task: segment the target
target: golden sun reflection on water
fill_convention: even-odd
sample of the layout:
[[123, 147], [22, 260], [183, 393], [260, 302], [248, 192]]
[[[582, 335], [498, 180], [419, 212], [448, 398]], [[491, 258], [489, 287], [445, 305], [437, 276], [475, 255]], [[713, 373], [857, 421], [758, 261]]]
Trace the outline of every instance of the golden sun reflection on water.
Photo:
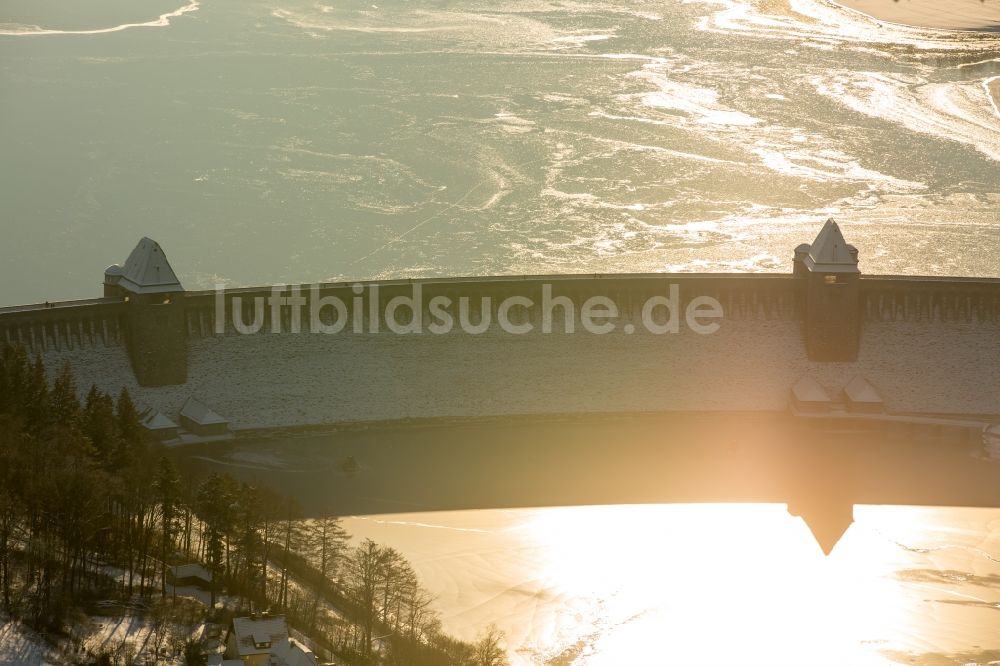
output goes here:
[[614, 629], [595, 643], [595, 657], [586, 663], [651, 663], [650, 646], [662, 645], [664, 659], [676, 663], [744, 663], [749, 656], [767, 656], [776, 663], [887, 663], [871, 654], [864, 641], [879, 635], [881, 627], [901, 621], [893, 587], [863, 555], [883, 544], [850, 534], [830, 558], [824, 557], [805, 524], [774, 505], [703, 505], [683, 506], [588, 507], [584, 510], [542, 513], [524, 526], [546, 555], [541, 575], [549, 585], [567, 596], [596, 595], [605, 600], [605, 619]]
[[468, 639], [492, 621], [506, 631], [513, 664], [587, 665], [726, 664], [984, 664], [1000, 655], [1000, 510], [856, 506], [856, 522], [826, 558], [802, 520], [789, 516], [783, 505], [717, 505], [600, 506], [428, 513], [348, 519], [348, 530], [396, 547], [413, 562], [425, 585], [437, 596], [446, 629]]

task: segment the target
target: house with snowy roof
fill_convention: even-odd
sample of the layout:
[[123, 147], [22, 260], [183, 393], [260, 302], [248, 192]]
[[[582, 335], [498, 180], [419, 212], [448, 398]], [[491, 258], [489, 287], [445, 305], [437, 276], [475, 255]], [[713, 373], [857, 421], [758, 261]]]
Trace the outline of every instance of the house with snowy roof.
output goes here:
[[844, 387], [844, 395], [849, 410], [853, 412], [870, 413], [879, 413], [884, 411], [884, 400], [876, 388], [862, 376], [857, 375]]
[[172, 440], [178, 437], [179, 425], [162, 413], [149, 407], [143, 406], [139, 408], [139, 416], [142, 427], [155, 439], [162, 442]]
[[803, 376], [792, 388], [792, 405], [797, 411], [814, 413], [823, 412], [830, 412], [832, 401], [825, 388], [810, 376]]
[[226, 640], [225, 659], [230, 660], [240, 660], [244, 666], [316, 666], [317, 660], [312, 651], [300, 642], [290, 637], [288, 627], [284, 616], [262, 616], [260, 617], [241, 617], [233, 618]]
[[185, 429], [199, 436], [213, 436], [226, 435], [229, 431], [229, 421], [215, 412], [203, 402], [192, 396], [183, 405], [180, 412], [180, 420]]

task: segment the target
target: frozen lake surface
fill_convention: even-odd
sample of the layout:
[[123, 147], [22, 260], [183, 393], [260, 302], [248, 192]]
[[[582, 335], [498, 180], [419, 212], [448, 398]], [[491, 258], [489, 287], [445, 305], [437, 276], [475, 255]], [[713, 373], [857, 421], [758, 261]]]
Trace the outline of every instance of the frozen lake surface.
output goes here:
[[1000, 116], [987, 88], [1000, 74], [1000, 37], [884, 26], [819, 0], [572, 1], [318, 2], [311, 0], [98, 0], [70, 9], [55, 0], [17, 0], [0, 11], [0, 194], [6, 287], [1, 304], [95, 296], [104, 266], [123, 260], [138, 238], [148, 234], [163, 244], [186, 288], [384, 277], [563, 272], [788, 270], [791, 248], [814, 237], [819, 221], [832, 214], [842, 221], [866, 272], [1000, 276]]

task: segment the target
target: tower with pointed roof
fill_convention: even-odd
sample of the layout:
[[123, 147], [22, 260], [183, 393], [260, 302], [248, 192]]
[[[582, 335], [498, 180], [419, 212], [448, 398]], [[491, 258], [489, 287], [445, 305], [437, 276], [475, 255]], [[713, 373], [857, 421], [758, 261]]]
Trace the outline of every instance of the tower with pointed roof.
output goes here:
[[105, 297], [123, 297], [131, 294], [154, 295], [167, 295], [184, 291], [159, 244], [144, 236], [130, 254], [123, 266], [114, 265], [105, 270]]
[[126, 340], [134, 373], [141, 386], [159, 386], [185, 383], [187, 376], [187, 344], [185, 332], [184, 290], [159, 244], [151, 239], [143, 237], [122, 266], [113, 265], [104, 272], [104, 298], [127, 301]]
[[808, 359], [816, 361], [857, 361], [860, 343], [860, 272], [858, 266], [858, 250], [847, 243], [838, 225], [833, 219], [829, 219], [811, 245], [800, 245], [795, 252], [793, 274], [805, 283], [801, 292], [804, 303], [804, 332]]

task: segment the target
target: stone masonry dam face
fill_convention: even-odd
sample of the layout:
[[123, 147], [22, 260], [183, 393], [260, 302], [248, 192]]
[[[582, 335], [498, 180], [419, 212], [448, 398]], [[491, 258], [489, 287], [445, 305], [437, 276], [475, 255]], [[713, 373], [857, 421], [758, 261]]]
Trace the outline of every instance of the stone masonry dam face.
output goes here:
[[[848, 312], [857, 319], [857, 353], [849, 360], [818, 360], [808, 347], [806, 280], [788, 275], [655, 274], [482, 278], [364, 283], [360, 303], [366, 317], [374, 305], [380, 313], [392, 298], [422, 291], [423, 333], [351, 332], [356, 294], [349, 284], [321, 285], [319, 295], [336, 296], [346, 305], [347, 326], [337, 334], [311, 333], [308, 313], [300, 312], [299, 333], [292, 333], [292, 309], [279, 309], [280, 332], [272, 334], [271, 287], [225, 291], [226, 324], [217, 331], [218, 302], [215, 292], [183, 292], [165, 306], [147, 306], [138, 320], [132, 302], [108, 299], [0, 309], [0, 341], [20, 343], [41, 356], [52, 374], [67, 362], [73, 367], [82, 394], [92, 385], [115, 394], [124, 386], [143, 403], [175, 420], [184, 402], [193, 395], [241, 429], [416, 418], [600, 412], [782, 411], [788, 408], [791, 387], [803, 376], [812, 377], [834, 397], [858, 374], [879, 390], [890, 413], [974, 415], [994, 420], [1000, 412], [1000, 280], [949, 279], [863, 276]], [[181, 335], [181, 341], [164, 341], [161, 362], [184, 364], [183, 383], [142, 387], [136, 377], [136, 327], [141, 325], [143, 352], [158, 353], [160, 324], [166, 335]], [[671, 285], [677, 285], [681, 323], [677, 333], [652, 334], [642, 324], [642, 306], [651, 296], [669, 296]], [[621, 311], [612, 332], [600, 335], [581, 330], [580, 311], [585, 301], [596, 294], [611, 299]], [[683, 314], [693, 298], [715, 298], [723, 308], [716, 332], [702, 335], [685, 326]], [[548, 283], [553, 297], [568, 296], [575, 308], [575, 333], [565, 333], [561, 309], [556, 308], [552, 333], [541, 332], [542, 289]], [[529, 297], [535, 306], [510, 310], [511, 322], [534, 326], [528, 334], [508, 334], [497, 325], [497, 304], [513, 296]], [[470, 297], [472, 323], [481, 321], [480, 298], [491, 297], [489, 330], [470, 335], [458, 326], [457, 300]], [[436, 295], [452, 298], [453, 332], [435, 335], [425, 329], [431, 320], [428, 305]], [[261, 332], [240, 335], [232, 323], [232, 298], [242, 298], [245, 322], [251, 322], [254, 298], [265, 298]], [[180, 317], [174, 334], [164, 311]], [[332, 324], [332, 308], [325, 309], [322, 322]], [[408, 311], [402, 307], [398, 321], [405, 323]]]

